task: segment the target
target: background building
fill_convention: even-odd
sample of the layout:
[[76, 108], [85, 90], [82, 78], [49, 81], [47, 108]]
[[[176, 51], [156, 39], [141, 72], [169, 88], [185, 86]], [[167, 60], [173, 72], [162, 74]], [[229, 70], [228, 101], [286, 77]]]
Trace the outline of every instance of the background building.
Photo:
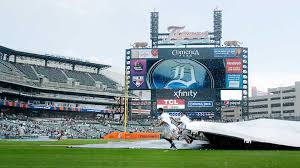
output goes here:
[[251, 95], [252, 97], [263, 96], [268, 95], [268, 93], [258, 90], [257, 87], [253, 86], [255, 87], [251, 87]]
[[274, 118], [283, 119], [300, 120], [300, 81], [294, 83], [296, 84], [292, 86], [273, 88], [268, 89], [268, 95], [262, 96], [257, 96], [249, 98], [249, 119], [264, 118]]

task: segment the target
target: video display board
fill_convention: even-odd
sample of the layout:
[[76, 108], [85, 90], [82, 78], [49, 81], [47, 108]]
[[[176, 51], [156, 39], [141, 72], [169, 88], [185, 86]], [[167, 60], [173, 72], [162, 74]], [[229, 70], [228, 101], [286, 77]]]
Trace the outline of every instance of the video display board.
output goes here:
[[[213, 116], [217, 109], [216, 102], [221, 102], [219, 90], [241, 90], [243, 87], [243, 56], [245, 56], [244, 48], [238, 47], [211, 47], [209, 48], [153, 48], [139, 49], [135, 48], [126, 50], [126, 67], [128, 82], [128, 86], [129, 90], [151, 90], [151, 99], [153, 102], [151, 110], [155, 112], [157, 108], [162, 107], [168, 112], [178, 114], [181, 112], [189, 112], [190, 115], [209, 116]], [[178, 97], [175, 95], [181, 95]]]
[[224, 88], [226, 84], [225, 83], [225, 63], [223, 59], [217, 59], [211, 60], [207, 59], [203, 60], [185, 59], [177, 59], [155, 60], [135, 59], [131, 61], [130, 71], [131, 77], [130, 75], [131, 81], [129, 85], [130, 89], [193, 89], [216, 88]]
[[126, 50], [130, 53], [127, 56], [127, 66], [129, 82], [129, 90], [154, 89], [202, 89], [207, 88], [230, 89], [241, 89], [243, 80], [242, 71], [243, 70], [242, 63], [242, 48], [161, 48], [157, 49], [136, 49]]

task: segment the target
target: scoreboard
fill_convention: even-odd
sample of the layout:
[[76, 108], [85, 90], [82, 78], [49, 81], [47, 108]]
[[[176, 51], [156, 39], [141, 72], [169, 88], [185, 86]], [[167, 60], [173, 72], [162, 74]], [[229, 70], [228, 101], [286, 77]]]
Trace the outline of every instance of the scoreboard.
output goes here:
[[141, 49], [135, 48], [126, 50], [126, 67], [129, 90], [150, 90], [152, 103], [152, 115], [160, 106], [169, 112], [193, 112], [197, 113], [205, 112], [205, 114], [212, 116], [219, 112], [220, 102], [220, 90], [242, 90], [244, 81], [243, 76], [243, 57], [247, 56], [247, 48], [237, 47], [208, 47], [206, 48], [149, 48]]

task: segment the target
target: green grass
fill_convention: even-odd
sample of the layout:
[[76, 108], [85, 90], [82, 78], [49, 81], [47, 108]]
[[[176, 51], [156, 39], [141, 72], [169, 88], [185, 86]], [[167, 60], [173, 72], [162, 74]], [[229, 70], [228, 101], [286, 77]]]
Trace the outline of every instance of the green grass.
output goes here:
[[83, 168], [96, 167], [102, 168], [107, 167], [117, 168], [120, 167], [124, 168], [128, 167], [145, 168], [156, 167], [185, 168], [189, 167], [198, 168], [209, 167], [213, 168], [217, 167], [228, 168], [242, 167], [247, 168], [251, 167], [255, 168], [276, 167], [280, 168], [287, 167], [299, 167], [300, 163], [300, 151], [259, 151], [225, 150], [179, 150], [175, 151], [165, 150], [153, 150], [131, 149], [90, 149], [66, 148], [63, 146], [39, 146], [42, 145], [68, 145], [98, 143], [106, 143], [106, 141], [100, 140], [62, 140], [64, 141], [44, 142], [28, 142], [6, 141], [0, 141], [0, 168], [8, 167], [11, 168], [21, 168], [25, 167], [32, 168], [43, 167], [48, 168], [85, 167]]

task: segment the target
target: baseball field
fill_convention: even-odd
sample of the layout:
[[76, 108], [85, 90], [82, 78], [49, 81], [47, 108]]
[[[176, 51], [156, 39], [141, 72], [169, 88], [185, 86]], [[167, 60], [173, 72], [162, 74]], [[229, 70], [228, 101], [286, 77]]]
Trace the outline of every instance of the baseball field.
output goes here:
[[278, 151], [272, 150], [268, 151], [242, 150], [161, 150], [139, 149], [97, 149], [75, 148], [68, 148], [65, 146], [72, 145], [106, 143], [108, 141], [100, 140], [72, 140], [23, 142], [25, 141], [8, 141], [2, 140], [0, 143], [0, 168], [36, 168], [40, 167], [47, 168], [65, 168], [69, 167], [76, 168], [82, 167], [87, 168], [97, 167], [102, 168], [115, 168], [120, 167], [124, 168], [128, 167], [145, 168], [155, 167], [176, 168], [188, 168], [209, 167], [213, 168], [218, 167], [227, 168], [268, 168], [299, 167], [300, 163], [300, 151]]

